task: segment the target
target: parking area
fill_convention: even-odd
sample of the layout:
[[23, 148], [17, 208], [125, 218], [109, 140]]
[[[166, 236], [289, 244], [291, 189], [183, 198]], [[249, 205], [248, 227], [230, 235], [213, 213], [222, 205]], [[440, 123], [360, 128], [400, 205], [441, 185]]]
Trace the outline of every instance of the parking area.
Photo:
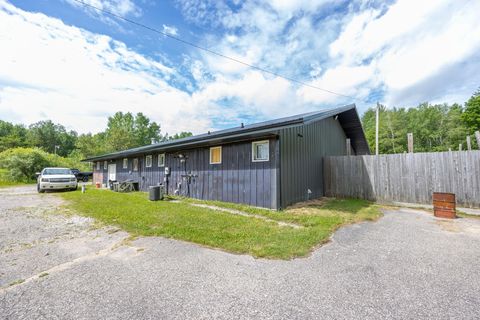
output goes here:
[[334, 234], [331, 242], [317, 249], [308, 257], [287, 261], [256, 259], [246, 255], [236, 255], [181, 241], [155, 237], [131, 239], [128, 234], [113, 227], [100, 227], [91, 219], [75, 216], [55, 193], [37, 194], [32, 186], [0, 189], [0, 319], [293, 319], [452, 319], [480, 319], [480, 219], [465, 218], [453, 220], [436, 219], [428, 212], [410, 209], [385, 209], [385, 216], [376, 222], [361, 223], [342, 228]]

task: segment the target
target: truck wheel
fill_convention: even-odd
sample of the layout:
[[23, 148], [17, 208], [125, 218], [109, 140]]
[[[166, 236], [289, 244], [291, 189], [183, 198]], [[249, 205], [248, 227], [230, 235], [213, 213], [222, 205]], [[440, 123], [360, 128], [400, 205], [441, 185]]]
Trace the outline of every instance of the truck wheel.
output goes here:
[[37, 184], [37, 192], [40, 193], [44, 193], [45, 191], [46, 190], [41, 189], [39, 184]]

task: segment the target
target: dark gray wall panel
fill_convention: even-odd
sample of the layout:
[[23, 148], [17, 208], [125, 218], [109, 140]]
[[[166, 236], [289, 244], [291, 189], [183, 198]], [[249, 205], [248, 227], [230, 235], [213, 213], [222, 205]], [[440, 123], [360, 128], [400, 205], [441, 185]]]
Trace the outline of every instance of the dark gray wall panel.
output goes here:
[[[165, 165], [170, 168], [170, 174], [168, 178], [168, 191], [171, 195], [176, 192], [181, 195], [200, 199], [225, 201], [275, 209], [278, 208], [278, 177], [279, 151], [277, 139], [270, 139], [270, 159], [266, 162], [252, 162], [252, 149], [251, 142], [244, 142], [222, 145], [222, 164], [209, 164], [209, 148], [199, 148], [179, 151], [174, 153], [166, 153], [165, 160]], [[122, 169], [123, 159], [117, 159], [117, 181], [133, 180], [139, 182], [141, 190], [147, 190], [149, 186], [164, 182], [164, 167], [158, 167], [158, 154], [153, 154], [152, 168], [145, 167], [145, 159], [146, 155], [138, 156], [139, 162], [139, 172], [133, 172], [133, 158], [128, 158], [128, 169]], [[181, 162], [178, 154], [183, 154], [186, 158], [185, 162]], [[187, 174], [191, 174], [190, 183]]]
[[317, 198], [324, 195], [323, 188], [323, 157], [329, 155], [342, 155], [346, 154], [346, 136], [338, 120], [334, 120], [334, 118], [328, 118], [323, 120], [300, 126], [282, 129], [280, 132], [280, 161], [281, 207], [283, 208], [296, 202], [308, 200], [308, 188], [312, 191], [310, 198]]

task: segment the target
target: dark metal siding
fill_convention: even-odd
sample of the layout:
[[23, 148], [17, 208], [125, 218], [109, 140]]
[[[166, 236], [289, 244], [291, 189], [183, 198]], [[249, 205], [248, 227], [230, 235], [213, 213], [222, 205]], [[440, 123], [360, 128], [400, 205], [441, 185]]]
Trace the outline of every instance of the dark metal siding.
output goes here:
[[326, 119], [297, 127], [287, 128], [280, 130], [280, 159], [281, 207], [283, 208], [296, 202], [304, 201], [308, 199], [308, 188], [312, 191], [310, 198], [317, 198], [323, 196], [323, 157], [327, 155], [342, 155], [346, 154], [346, 136], [338, 120], [332, 117]]
[[[170, 174], [168, 178], [168, 190], [169, 194], [179, 193], [180, 195], [207, 200], [215, 200], [246, 204], [276, 209], [279, 205], [278, 198], [278, 176], [279, 154], [277, 139], [269, 139], [270, 150], [269, 161], [265, 162], [252, 162], [252, 142], [242, 142], [222, 145], [222, 164], [209, 164], [209, 157], [210, 148], [206, 147], [178, 151], [174, 153], [165, 152], [165, 166], [170, 168]], [[148, 153], [139, 157], [139, 172], [133, 172], [133, 157], [128, 158], [128, 169], [123, 169], [123, 159], [114, 160], [117, 164], [116, 176], [118, 181], [124, 181], [128, 179], [140, 182], [140, 188], [145, 191], [150, 186], [165, 182], [164, 167], [158, 167], [158, 153], [151, 153], [153, 159], [151, 168], [145, 167], [145, 158]], [[178, 156], [181, 152], [186, 160], [183, 164]], [[189, 180], [185, 175], [189, 173], [193, 175]]]

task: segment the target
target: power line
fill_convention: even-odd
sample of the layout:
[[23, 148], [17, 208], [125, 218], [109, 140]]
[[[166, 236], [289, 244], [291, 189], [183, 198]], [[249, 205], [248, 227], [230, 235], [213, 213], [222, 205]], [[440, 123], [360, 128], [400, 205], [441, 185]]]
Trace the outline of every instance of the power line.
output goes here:
[[104, 9], [95, 6], [80, 0], [72, 0], [85, 6], [112, 16], [116, 18], [146, 29], [182, 43], [186, 45], [191, 46], [198, 49], [223, 58], [265, 73], [276, 76], [301, 85], [332, 94], [352, 99], [357, 100], [355, 97], [315, 86], [299, 80], [262, 68], [231, 57], [196, 44], [185, 40], [170, 34], [136, 21], [129, 19], [125, 17]]

